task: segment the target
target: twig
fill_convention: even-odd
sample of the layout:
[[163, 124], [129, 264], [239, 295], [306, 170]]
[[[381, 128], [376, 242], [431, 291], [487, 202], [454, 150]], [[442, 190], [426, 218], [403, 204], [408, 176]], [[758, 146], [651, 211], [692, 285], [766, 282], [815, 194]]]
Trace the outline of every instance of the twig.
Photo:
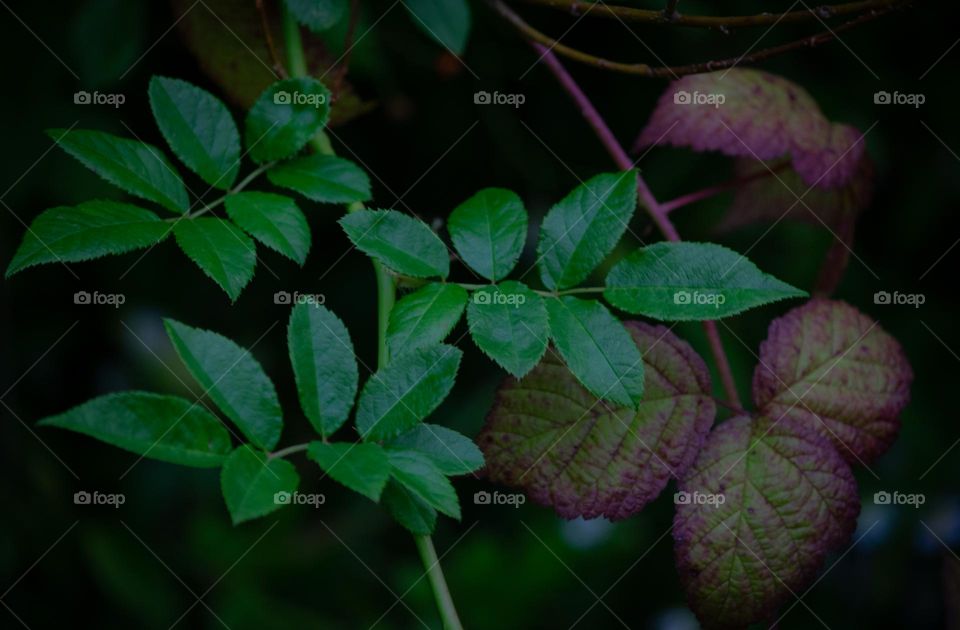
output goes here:
[[790, 161], [785, 161], [773, 166], [768, 169], [761, 169], [751, 174], [735, 178], [722, 183], [680, 196], [673, 200], [661, 203], [661, 208], [667, 214], [679, 208], [714, 196], [725, 191], [738, 188], [748, 183], [769, 177], [775, 173], [785, 169], [790, 165]]
[[812, 48], [832, 40], [840, 33], [877, 18], [894, 8], [906, 4], [903, 0], [899, 0], [882, 9], [867, 13], [834, 28], [811, 36], [737, 57], [678, 66], [664, 66], [656, 67], [641, 63], [633, 64], [613, 61], [584, 52], [561, 43], [546, 35], [528, 24], [501, 0], [489, 0], [492, 7], [528, 39], [538, 43], [570, 59], [602, 69], [628, 74], [656, 78], [677, 78], [684, 75], [720, 70], [741, 64], [758, 62], [799, 48]]
[[601, 2], [585, 2], [577, 0], [522, 0], [527, 3], [549, 7], [574, 15], [588, 15], [602, 18], [641, 23], [672, 24], [677, 26], [727, 29], [809, 21], [847, 15], [888, 8], [903, 2], [903, 0], [869, 0], [833, 5], [824, 5], [782, 14], [776, 13], [767, 13], [745, 16], [721, 16], [681, 15], [676, 13], [677, 0], [668, 0], [666, 8], [662, 11], [612, 5]]
[[351, 52], [354, 46], [354, 39], [356, 30], [359, 20], [359, 0], [350, 0], [350, 15], [347, 29], [344, 40], [344, 53], [340, 61], [336, 76], [333, 85], [332, 91], [334, 100], [339, 97], [343, 82], [348, 72]]
[[281, 60], [274, 43], [265, 6], [264, 7], [263, 0], [256, 0], [256, 5], [260, 18], [261, 24], [265, 39], [275, 70], [279, 76], [285, 80], [289, 76], [285, 67]]
[[[629, 171], [634, 165], [602, 117], [579, 86], [553, 52], [534, 41], [532, 45], [568, 94], [580, 108], [582, 114], [606, 148], [618, 168]], [[723, 347], [715, 322], [706, 320], [703, 324], [728, 401], [737, 407], [742, 407], [729, 362]], [[637, 174], [638, 196], [652, 218], [669, 241], [681, 241], [680, 236], [642, 177]]]

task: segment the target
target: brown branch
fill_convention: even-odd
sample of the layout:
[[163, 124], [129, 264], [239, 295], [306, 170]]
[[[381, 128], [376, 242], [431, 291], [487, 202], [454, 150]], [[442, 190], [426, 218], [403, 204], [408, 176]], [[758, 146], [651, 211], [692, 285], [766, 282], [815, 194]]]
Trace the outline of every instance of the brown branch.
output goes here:
[[528, 24], [501, 0], [488, 0], [492, 7], [528, 39], [540, 44], [567, 58], [602, 69], [645, 77], [662, 78], [676, 78], [680, 76], [714, 71], [732, 67], [744, 63], [755, 63], [794, 50], [804, 48], [812, 48], [835, 39], [838, 34], [875, 19], [899, 6], [905, 5], [908, 1], [900, 0], [883, 9], [873, 11], [859, 16], [830, 30], [787, 43], [761, 50], [754, 53], [725, 59], [677, 66], [663, 66], [657, 67], [646, 64], [634, 64], [612, 61], [572, 48], [553, 39]]
[[600, 2], [585, 2], [578, 0], [521, 0], [524, 2], [556, 9], [574, 15], [585, 15], [622, 21], [641, 23], [670, 24], [689, 27], [714, 28], [737, 28], [809, 21], [891, 8], [894, 5], [899, 4], [901, 0], [864, 0], [834, 5], [822, 5], [804, 10], [785, 13], [766, 13], [744, 16], [721, 16], [681, 15], [676, 13], [676, 0], [668, 0], [666, 9], [662, 11], [612, 5]]
[[269, 52], [275, 71], [281, 78], [286, 79], [289, 75], [279, 55], [275, 46], [266, 9], [262, 0], [256, 0], [256, 6], [260, 17], [261, 25]]
[[342, 84], [348, 72], [351, 52], [354, 46], [354, 39], [356, 30], [359, 20], [359, 0], [350, 0], [350, 13], [348, 26], [344, 40], [344, 53], [339, 63], [332, 91], [334, 100], [339, 96]]

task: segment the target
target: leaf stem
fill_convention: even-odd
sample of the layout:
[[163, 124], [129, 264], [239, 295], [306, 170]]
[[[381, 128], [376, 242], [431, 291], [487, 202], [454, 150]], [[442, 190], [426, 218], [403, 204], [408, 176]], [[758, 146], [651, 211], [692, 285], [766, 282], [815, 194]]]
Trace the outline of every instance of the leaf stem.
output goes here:
[[269, 459], [282, 458], [295, 453], [308, 450], [309, 443], [302, 443], [283, 448], [283, 449], [270, 453], [268, 457]]
[[[429, 578], [444, 626], [448, 630], [463, 630], [460, 622], [430, 537], [415, 535], [414, 539]], [[377, 290], [378, 336], [378, 369], [384, 368], [390, 359], [386, 343], [386, 333], [390, 315], [395, 302], [395, 293], [396, 287], [394, 279], [378, 261], [371, 258], [376, 278]], [[286, 52], [292, 76], [306, 76], [308, 71], [298, 25], [284, 5], [283, 20]], [[311, 141], [311, 145], [319, 154], [334, 155], [334, 150], [327, 134], [321, 129]], [[347, 207], [348, 213], [364, 209], [363, 202], [354, 202]]]
[[784, 161], [779, 164], [773, 166], [768, 169], [759, 169], [755, 172], [745, 176], [734, 178], [725, 182], [690, 193], [683, 195], [672, 200], [661, 203], [661, 207], [665, 213], [669, 213], [681, 207], [709, 198], [726, 191], [734, 189], [757, 180], [769, 177], [776, 173], [785, 169], [790, 165], [790, 161]]
[[[535, 42], [530, 42], [563, 87], [579, 107], [582, 114], [606, 148], [612, 159], [621, 170], [630, 170], [635, 166], [615, 137], [603, 118], [582, 90], [552, 51]], [[714, 321], [702, 322], [727, 398], [730, 403], [738, 407], [742, 407], [730, 365]], [[640, 174], [638, 172], [637, 177], [639, 199], [661, 231], [668, 240], [677, 242], [681, 240], [678, 232]]]
[[445, 630], [462, 630], [462, 626], [450, 594], [433, 544], [430, 536], [415, 535], [414, 538], [423, 564], [427, 569], [427, 573], [443, 623]]
[[[207, 204], [195, 212], [187, 215], [186, 218], [193, 219], [206, 213], [224, 203], [227, 198], [231, 195], [241, 191], [258, 177], [276, 164], [276, 162], [271, 162], [261, 165], [222, 196], [215, 200]], [[178, 221], [184, 217], [175, 217], [166, 221]]]

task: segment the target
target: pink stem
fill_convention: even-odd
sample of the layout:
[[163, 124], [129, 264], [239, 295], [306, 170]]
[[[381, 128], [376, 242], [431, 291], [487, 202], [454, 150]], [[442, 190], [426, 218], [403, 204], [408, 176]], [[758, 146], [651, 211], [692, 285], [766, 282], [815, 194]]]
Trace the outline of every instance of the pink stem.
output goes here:
[[[530, 42], [534, 49], [540, 54], [542, 59], [580, 109], [582, 114], [618, 167], [623, 170], [634, 169], [634, 164], [616, 138], [603, 118], [553, 52], [539, 43]], [[704, 321], [703, 324], [728, 400], [737, 407], [742, 407], [729, 362], [724, 350], [715, 321]], [[644, 180], [637, 174], [638, 198], [666, 238], [671, 241], [681, 241], [679, 234], [667, 216], [663, 206], [659, 204]]]
[[735, 178], [717, 185], [687, 194], [661, 204], [661, 209], [668, 214], [676, 209], [711, 197], [715, 195], [741, 186], [756, 180], [771, 176], [773, 172], [783, 170], [790, 162], [785, 162], [769, 169], [761, 169], [748, 175]]

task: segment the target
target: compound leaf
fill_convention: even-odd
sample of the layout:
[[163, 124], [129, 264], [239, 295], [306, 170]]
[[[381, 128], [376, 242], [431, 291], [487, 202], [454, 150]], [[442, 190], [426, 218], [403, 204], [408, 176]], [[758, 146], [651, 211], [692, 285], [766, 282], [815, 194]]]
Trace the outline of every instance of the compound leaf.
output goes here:
[[548, 314], [542, 298], [523, 284], [515, 281], [505, 281], [474, 292], [467, 309], [467, 315], [471, 336], [481, 350], [515, 377], [521, 378], [535, 366], [546, 350], [550, 333]]
[[112, 201], [96, 200], [86, 202], [74, 207], [61, 206], [44, 211], [33, 221], [6, 272], [6, 278], [33, 265], [54, 262], [77, 262], [152, 246], [162, 241], [170, 231], [170, 226], [150, 211], [128, 204]]
[[513, 270], [523, 250], [527, 233], [527, 213], [520, 198], [509, 190], [489, 188], [480, 191], [453, 210], [448, 219], [448, 228], [454, 247], [468, 266], [491, 281], [496, 281], [505, 277]]
[[449, 271], [449, 257], [446, 247], [436, 234], [422, 221], [393, 210], [358, 210], [350, 213], [341, 218], [339, 222], [355, 246], [365, 253], [377, 259], [388, 267], [400, 273], [416, 277], [446, 277]]
[[467, 291], [458, 285], [439, 283], [431, 283], [406, 296], [397, 302], [391, 312], [387, 333], [387, 343], [390, 355], [394, 357], [404, 352], [431, 345], [441, 343], [460, 319], [467, 302]]
[[208, 92], [182, 80], [155, 76], [150, 80], [149, 93], [150, 105], [160, 130], [170, 147], [180, 160], [210, 185], [225, 190], [232, 186], [238, 174], [240, 162], [240, 137], [235, 123], [227, 107], [218, 99]]
[[279, 439], [283, 423], [282, 413], [274, 385], [250, 352], [229, 339], [214, 332], [188, 326], [171, 319], [165, 319], [164, 323], [168, 335], [182, 361], [203, 389], [204, 393], [231, 419], [251, 442], [262, 449], [269, 450], [275, 447]]
[[231, 451], [230, 437], [222, 422], [197, 403], [192, 403], [182, 398], [138, 391], [129, 391], [100, 396], [58, 415], [46, 418], [38, 422], [38, 426], [53, 426], [78, 432], [145, 457], [182, 465], [200, 467], [217, 467]]
[[557, 349], [572, 373], [597, 397], [622, 405], [635, 407], [642, 398], [644, 389], [644, 370], [640, 352], [621, 323], [601, 304], [594, 300], [583, 300], [569, 296], [545, 300], [549, 316], [550, 332]]
[[290, 495], [299, 486], [299, 476], [291, 463], [281, 458], [269, 458], [266, 453], [256, 451], [248, 445], [242, 445], [232, 452], [224, 463], [221, 473], [221, 489], [234, 525], [268, 514], [288, 504]]
[[462, 355], [461, 351], [453, 346], [439, 344], [403, 354], [375, 373], [368, 379], [361, 392], [356, 414], [356, 425], [365, 441], [378, 441], [392, 438], [416, 425], [436, 409], [449, 393], [453, 385]]
[[641, 248], [629, 255], [612, 268], [607, 277], [604, 297], [613, 305], [625, 311], [667, 321], [696, 320], [716, 320], [736, 314], [757, 306], [792, 297], [804, 297], [807, 293], [762, 272], [748, 259], [725, 247], [710, 243], [662, 242]]
[[715, 416], [708, 369], [694, 349], [666, 328], [637, 322], [625, 322], [631, 338], [627, 340], [643, 355], [646, 394], [636, 409], [606, 404], [583, 387], [557, 357], [549, 354], [522, 380], [507, 378], [498, 390], [496, 401], [477, 440], [485, 456], [490, 481], [523, 488], [536, 502], [553, 507], [563, 518], [626, 518], [637, 512], [660, 494], [671, 478], [682, 475], [700, 449]]
[[155, 202], [176, 213], [185, 213], [189, 205], [187, 193], [180, 176], [159, 149], [148, 144], [93, 130], [73, 130], [53, 129], [46, 132], [58, 145], [88, 168], [110, 183], [133, 195]]
[[195, 262], [203, 272], [216, 282], [232, 300], [236, 299], [253, 276], [257, 260], [254, 242], [245, 233], [230, 222], [219, 218], [202, 217], [194, 219], [187, 219], [176, 222], [174, 226], [174, 233], [176, 241], [185, 254]]
[[347, 419], [355, 399], [358, 383], [358, 370], [352, 342], [347, 329], [338, 317], [323, 306], [300, 303], [292, 309], [287, 336], [289, 353], [296, 381], [301, 407], [314, 428], [323, 436], [332, 435]]

